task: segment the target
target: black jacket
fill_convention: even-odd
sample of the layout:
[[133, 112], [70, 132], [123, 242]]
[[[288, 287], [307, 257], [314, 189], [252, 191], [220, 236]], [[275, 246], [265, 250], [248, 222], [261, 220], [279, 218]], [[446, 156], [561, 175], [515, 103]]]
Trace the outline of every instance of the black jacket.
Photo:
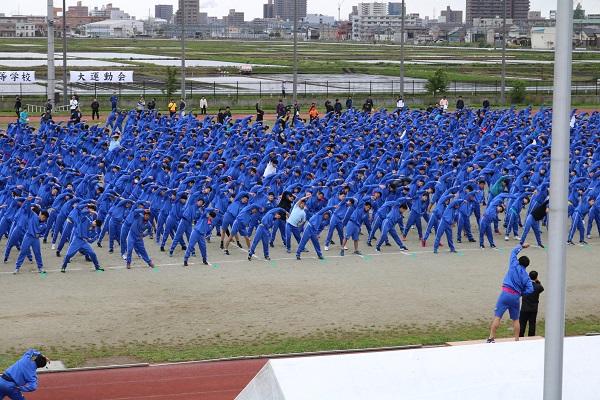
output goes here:
[[522, 303], [521, 312], [538, 312], [539, 296], [544, 290], [544, 287], [539, 282], [533, 281], [533, 285], [534, 289], [533, 293], [526, 295], [522, 297]]

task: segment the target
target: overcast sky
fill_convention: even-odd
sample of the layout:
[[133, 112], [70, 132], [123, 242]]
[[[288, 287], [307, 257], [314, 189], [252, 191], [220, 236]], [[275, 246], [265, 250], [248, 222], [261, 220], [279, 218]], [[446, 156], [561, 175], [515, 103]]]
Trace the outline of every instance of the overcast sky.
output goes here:
[[[244, 11], [246, 20], [250, 20], [257, 17], [262, 17], [262, 4], [267, 2], [262, 0], [200, 0], [201, 11], [206, 12], [211, 16], [216, 16], [220, 17], [227, 14], [230, 8], [234, 8], [239, 11]], [[154, 14], [154, 4], [173, 4], [175, 9], [177, 8], [178, 0], [83, 0], [83, 4], [91, 8], [112, 2], [114, 6], [119, 7], [128, 13], [141, 19]], [[445, 9], [446, 5], [450, 5], [452, 9], [465, 10], [465, 0], [406, 0], [407, 12], [412, 13], [417, 12], [422, 16], [439, 16], [440, 10]], [[343, 19], [347, 18], [352, 6], [360, 2], [356, 0], [308, 0], [308, 12], [334, 16], [337, 18], [337, 5], [341, 2], [341, 14]], [[10, 14], [33, 14], [40, 15], [45, 13], [47, 1], [42, 0], [18, 1], [0, 0], [0, 13]], [[556, 0], [530, 0], [532, 10], [540, 10], [546, 18], [550, 9], [556, 9]], [[600, 13], [600, 0], [579, 0], [587, 13]], [[66, 0], [67, 6], [76, 4], [76, 0]], [[62, 5], [62, 0], [54, 0], [55, 6]], [[578, 0], [574, 0], [574, 4], [578, 4]]]

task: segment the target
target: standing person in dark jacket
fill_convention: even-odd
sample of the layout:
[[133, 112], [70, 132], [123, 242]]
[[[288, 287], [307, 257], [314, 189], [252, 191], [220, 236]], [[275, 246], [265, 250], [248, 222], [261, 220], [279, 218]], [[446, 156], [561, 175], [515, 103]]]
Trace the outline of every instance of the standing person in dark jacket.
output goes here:
[[544, 290], [544, 288], [539, 280], [537, 271], [530, 271], [529, 276], [533, 285], [533, 293], [522, 296], [522, 303], [519, 321], [520, 321], [520, 331], [519, 336], [524, 337], [526, 326], [529, 322], [528, 336], [535, 336], [536, 332], [536, 321], [538, 310], [539, 300], [539, 296]]
[[540, 223], [546, 216], [549, 210], [548, 205], [550, 200], [546, 200], [541, 204], [535, 207], [527, 217], [521, 238], [520, 243], [523, 244], [526, 239], [530, 229], [533, 229], [536, 240], [539, 247], [544, 248], [541, 239]]
[[17, 116], [17, 118], [19, 118], [22, 106], [22, 102], [20, 97], [18, 96], [17, 95], [14, 106], [14, 110]]
[[92, 114], [92, 120], [97, 119], [99, 119], [99, 103], [97, 99], [95, 97], [91, 104]]
[[460, 95], [456, 103], [456, 109], [457, 111], [461, 111], [464, 109], [465, 103], [464, 105], [464, 101]]
[[257, 104], [256, 102], [256, 122], [262, 122], [264, 118], [264, 110], [261, 109], [258, 102]]

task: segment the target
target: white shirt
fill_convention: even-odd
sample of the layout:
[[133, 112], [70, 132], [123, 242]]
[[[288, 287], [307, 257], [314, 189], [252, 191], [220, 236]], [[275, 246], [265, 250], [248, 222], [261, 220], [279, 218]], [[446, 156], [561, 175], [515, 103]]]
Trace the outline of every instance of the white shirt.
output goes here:
[[270, 162], [269, 161], [265, 169], [263, 176], [265, 178], [274, 174], [277, 172], [277, 168]]
[[78, 106], [78, 101], [75, 99], [71, 99], [70, 102], [70, 108], [71, 110], [75, 110]]
[[288, 221], [286, 222], [295, 227], [300, 227], [306, 220], [306, 214], [305, 210], [299, 207], [298, 203], [296, 203], [291, 212], [290, 215], [287, 220]]
[[443, 110], [447, 110], [448, 106], [448, 100], [446, 99], [441, 99], [439, 103], [440, 105], [443, 109]]
[[200, 104], [199, 102], [200, 108], [207, 107], [207, 100], [205, 98], [201, 98], [203, 99], [200, 99]]
[[404, 101], [401, 99], [400, 98], [397, 102], [397, 108], [404, 108]]

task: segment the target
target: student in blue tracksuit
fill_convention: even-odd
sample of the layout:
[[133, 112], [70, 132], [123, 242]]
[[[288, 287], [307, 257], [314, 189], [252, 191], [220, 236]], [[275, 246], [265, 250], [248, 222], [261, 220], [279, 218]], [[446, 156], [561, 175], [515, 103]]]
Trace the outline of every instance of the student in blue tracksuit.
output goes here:
[[49, 361], [40, 351], [33, 349], [28, 349], [19, 360], [6, 369], [0, 376], [0, 399], [7, 397], [12, 400], [24, 400], [25, 398], [22, 393], [28, 393], [36, 391], [38, 388], [37, 369], [45, 367]]
[[183, 209], [174, 237], [169, 250], [169, 256], [172, 256], [177, 245], [180, 244], [182, 249], [186, 250], [184, 235], [189, 242], [193, 227], [193, 225], [200, 212], [201, 208], [204, 207], [204, 199], [201, 197], [203, 192], [197, 191], [188, 197], [186, 205]]
[[[224, 245], [225, 239], [224, 231], [227, 235], [227, 243], [231, 242], [233, 236], [230, 233], [229, 229], [233, 224], [241, 210], [248, 205], [250, 197], [248, 193], [244, 192], [238, 194], [231, 204], [227, 208], [224, 215], [221, 227], [221, 247], [225, 249]], [[236, 240], [238, 247], [242, 247], [239, 241], [239, 236], [236, 236]]]
[[12, 222], [8, 237], [8, 241], [5, 250], [4, 259], [4, 263], [8, 262], [8, 258], [9, 258], [12, 247], [20, 248], [24, 237], [26, 232], [28, 216], [28, 208], [26, 208], [27, 200], [24, 198], [19, 198], [17, 202], [23, 204], [15, 214], [13, 222]]
[[318, 238], [320, 234], [329, 224], [329, 222], [331, 211], [335, 210], [339, 205], [335, 206], [330, 206], [323, 208], [312, 216], [308, 221], [304, 229], [303, 234], [296, 253], [296, 259], [301, 261], [301, 253], [304, 251], [309, 240], [311, 241], [319, 259], [324, 259]]
[[275, 207], [268, 211], [261, 219], [252, 242], [249, 248], [248, 256], [248, 260], [252, 261], [253, 256], [259, 243], [262, 243], [263, 247], [263, 253], [265, 260], [270, 260], [269, 248], [271, 237], [271, 230], [277, 221], [279, 221], [285, 218], [286, 212], [282, 207]]
[[260, 207], [254, 204], [249, 204], [240, 210], [233, 223], [231, 226], [230, 234], [224, 244], [224, 252], [226, 255], [230, 255], [229, 250], [229, 244], [233, 241], [234, 237], [238, 237], [240, 235], [244, 238], [247, 246], [249, 248], [251, 243], [250, 240], [251, 230], [259, 216]]
[[193, 251], [197, 243], [201, 253], [203, 265], [208, 265], [207, 257], [206, 240], [207, 235], [209, 235], [212, 229], [212, 224], [217, 215], [216, 211], [213, 209], [207, 209], [201, 216], [197, 218], [197, 221], [192, 231], [184, 257], [184, 266], [188, 266], [188, 261], [190, 256]]
[[337, 199], [333, 198], [329, 200], [328, 206], [336, 205], [339, 204], [339, 205], [333, 213], [330, 219], [330, 223], [325, 242], [324, 246], [324, 250], [327, 251], [329, 250], [329, 246], [332, 242], [331, 240], [335, 231], [337, 231], [339, 238], [339, 243], [342, 244], [344, 238], [343, 227], [344, 229], [343, 220], [347, 212], [348, 206], [346, 199], [346, 193], [342, 191], [337, 195]]
[[24, 238], [21, 244], [20, 252], [15, 265], [15, 274], [18, 273], [26, 257], [30, 250], [34, 255], [39, 273], [45, 273], [43, 266], [43, 262], [41, 253], [40, 238], [45, 231], [45, 223], [48, 218], [48, 212], [44, 210], [40, 210], [39, 206], [31, 204], [31, 199], [23, 205], [25, 212], [25, 221], [26, 225]]
[[508, 309], [510, 318], [513, 322], [513, 332], [515, 340], [519, 340], [520, 325], [519, 321], [520, 305], [520, 300], [521, 296], [529, 294], [533, 292], [533, 284], [526, 270], [530, 263], [529, 258], [525, 256], [517, 257], [521, 250], [530, 246], [526, 243], [519, 245], [511, 252], [509, 264], [509, 268], [503, 280], [502, 288], [502, 292], [498, 298], [495, 310], [495, 316], [491, 324], [490, 334], [487, 340], [488, 343], [494, 343], [496, 336], [496, 332], [500, 324], [504, 314]]
[[114, 243], [117, 242], [120, 246], [120, 235], [123, 221], [129, 210], [134, 202], [129, 199], [117, 199], [115, 204], [111, 206], [108, 212], [109, 223], [109, 253], [114, 253]]
[[436, 234], [434, 244], [434, 248], [433, 252], [437, 254], [441, 239], [445, 233], [447, 240], [450, 252], [456, 253], [456, 250], [454, 246], [452, 232], [452, 226], [457, 222], [460, 205], [465, 201], [461, 199], [457, 199], [452, 201], [451, 201], [444, 211], [440, 220], [440, 222], [436, 230]]
[[399, 225], [401, 232], [403, 229], [403, 214], [408, 208], [406, 203], [407, 199], [401, 199], [396, 202], [387, 215], [382, 224], [382, 231], [381, 236], [376, 245], [376, 251], [381, 252], [381, 245], [388, 240], [388, 234], [392, 237], [401, 250], [405, 251], [409, 249], [404, 244], [395, 229], [395, 225]]
[[[381, 205], [375, 212], [375, 216], [371, 225], [371, 229], [368, 236], [367, 245], [368, 247], [372, 247], [372, 241], [375, 237], [376, 232], [382, 228], [382, 224], [390, 210], [391, 210], [392, 206], [396, 204], [396, 200], [388, 200]], [[386, 241], [387, 245], [390, 243]]]
[[308, 193], [307, 195], [299, 199], [293, 206], [289, 216], [287, 219], [285, 231], [286, 233], [286, 247], [287, 253], [291, 253], [291, 241], [292, 235], [296, 240], [299, 245], [301, 239], [301, 235], [303, 226], [306, 221], [306, 202], [312, 197], [311, 193]]
[[489, 242], [491, 249], [496, 247], [493, 236], [492, 229], [492, 224], [498, 220], [498, 215], [506, 210], [503, 204], [504, 198], [508, 196], [504, 194], [501, 194], [491, 199], [488, 205], [481, 218], [480, 223], [479, 242], [481, 248], [485, 248], [484, 241], [484, 235], [486, 236]]
[[126, 269], [131, 269], [132, 254], [134, 250], [139, 256], [147, 263], [149, 267], [154, 268], [154, 265], [146, 250], [144, 243], [144, 237], [148, 235], [152, 228], [150, 221], [151, 217], [151, 212], [148, 210], [136, 208], [130, 212], [133, 213], [133, 222], [130, 227], [127, 237]]
[[78, 252], [84, 255], [87, 259], [89, 258], [92, 262], [96, 271], [105, 271], [100, 266], [97, 256], [89, 243], [95, 242], [98, 237], [98, 230], [101, 226], [101, 222], [93, 218], [95, 215], [95, 206], [89, 203], [86, 208], [81, 210], [75, 218], [73, 231], [70, 243], [61, 268], [61, 272], [65, 274], [67, 266], [71, 260]]
[[404, 227], [402, 234], [404, 238], [406, 238], [410, 229], [414, 225], [417, 229], [419, 241], [423, 241], [423, 236], [421, 218], [422, 218], [427, 222], [429, 218], [427, 211], [430, 202], [429, 197], [429, 193], [426, 191], [420, 191], [417, 195], [411, 206], [407, 222]]
[[359, 242], [360, 229], [363, 224], [368, 225], [369, 212], [372, 206], [370, 201], [362, 202], [357, 202], [352, 197], [350, 200], [352, 204], [348, 209], [344, 218], [343, 221], [345, 231], [344, 240], [342, 244], [342, 248], [340, 251], [340, 256], [345, 256], [345, 250], [348, 240], [353, 239], [354, 249], [353, 255], [362, 255], [358, 248]]
[[569, 231], [567, 244], [574, 245], [573, 240], [576, 231], [580, 232], [579, 233], [579, 244], [586, 244], [584, 233], [585, 233], [584, 220], [586, 216], [595, 203], [595, 197], [589, 197], [586, 195], [575, 209], [571, 217], [572, 222], [571, 227]]

